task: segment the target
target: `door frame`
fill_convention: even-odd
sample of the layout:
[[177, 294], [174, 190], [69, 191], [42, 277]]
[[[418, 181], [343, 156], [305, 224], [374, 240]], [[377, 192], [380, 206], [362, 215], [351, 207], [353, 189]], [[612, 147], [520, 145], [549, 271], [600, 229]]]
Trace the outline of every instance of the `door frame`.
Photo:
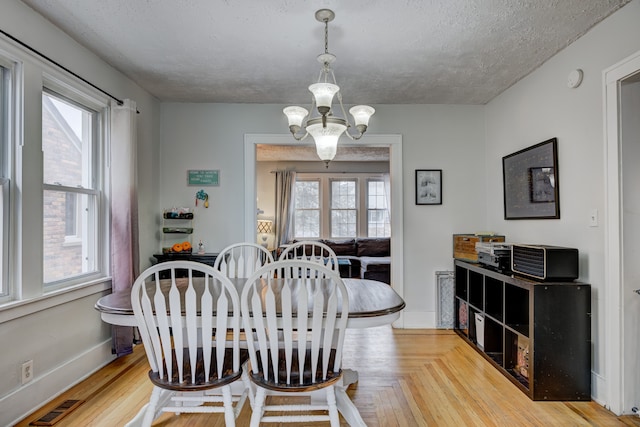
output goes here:
[[623, 277], [623, 247], [622, 196], [620, 120], [620, 90], [622, 81], [640, 70], [640, 51], [603, 71], [603, 81], [605, 156], [605, 248], [604, 255], [605, 291], [604, 295], [605, 301], [604, 332], [603, 343], [605, 350], [605, 374], [606, 402], [611, 411], [619, 415], [624, 413], [624, 375], [625, 369], [624, 346]]
[[[389, 147], [389, 169], [391, 192], [391, 280], [394, 290], [404, 299], [403, 264], [403, 184], [402, 161], [402, 135], [396, 134], [385, 135], [367, 134], [366, 141], [362, 141], [358, 146]], [[255, 228], [257, 207], [256, 196], [256, 148], [257, 144], [278, 145], [300, 145], [301, 143], [293, 139], [290, 134], [244, 134], [245, 206], [245, 241], [255, 241]], [[401, 311], [399, 319], [394, 322], [393, 327], [404, 328], [404, 316]]]

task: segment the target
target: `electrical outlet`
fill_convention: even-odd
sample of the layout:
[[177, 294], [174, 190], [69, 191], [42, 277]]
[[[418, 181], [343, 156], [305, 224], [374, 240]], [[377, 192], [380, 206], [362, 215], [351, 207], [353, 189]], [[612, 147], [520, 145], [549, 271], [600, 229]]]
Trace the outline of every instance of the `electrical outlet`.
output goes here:
[[33, 377], [33, 360], [28, 360], [22, 364], [21, 375], [21, 384], [25, 384], [31, 381]]

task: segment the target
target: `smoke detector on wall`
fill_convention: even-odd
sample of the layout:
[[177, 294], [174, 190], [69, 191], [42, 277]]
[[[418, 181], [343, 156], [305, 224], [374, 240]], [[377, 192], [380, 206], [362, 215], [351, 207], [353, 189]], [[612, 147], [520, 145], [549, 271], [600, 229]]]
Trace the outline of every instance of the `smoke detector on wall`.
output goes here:
[[570, 88], [577, 88], [581, 84], [583, 77], [583, 70], [579, 69], [574, 69], [576, 70], [571, 71], [568, 76], [567, 85]]

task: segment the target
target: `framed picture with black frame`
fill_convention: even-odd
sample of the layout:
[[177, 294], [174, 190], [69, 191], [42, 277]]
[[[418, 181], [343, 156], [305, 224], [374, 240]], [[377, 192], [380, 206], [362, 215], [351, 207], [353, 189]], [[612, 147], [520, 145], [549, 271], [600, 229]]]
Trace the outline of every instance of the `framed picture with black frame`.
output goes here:
[[553, 138], [503, 157], [502, 161], [503, 165], [504, 215], [505, 220], [518, 219], [560, 219], [559, 183], [558, 176], [557, 139]]
[[415, 205], [442, 205], [442, 170], [438, 169], [431, 169], [429, 170], [416, 170], [415, 173]]

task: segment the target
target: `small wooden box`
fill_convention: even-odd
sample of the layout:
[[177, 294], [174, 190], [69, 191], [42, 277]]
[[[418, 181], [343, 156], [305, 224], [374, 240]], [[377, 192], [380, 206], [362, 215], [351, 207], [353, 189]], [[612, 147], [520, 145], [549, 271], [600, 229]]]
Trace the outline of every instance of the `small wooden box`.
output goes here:
[[453, 258], [473, 262], [478, 262], [478, 255], [475, 248], [476, 242], [505, 242], [505, 236], [497, 235], [486, 235], [464, 234], [453, 234]]

